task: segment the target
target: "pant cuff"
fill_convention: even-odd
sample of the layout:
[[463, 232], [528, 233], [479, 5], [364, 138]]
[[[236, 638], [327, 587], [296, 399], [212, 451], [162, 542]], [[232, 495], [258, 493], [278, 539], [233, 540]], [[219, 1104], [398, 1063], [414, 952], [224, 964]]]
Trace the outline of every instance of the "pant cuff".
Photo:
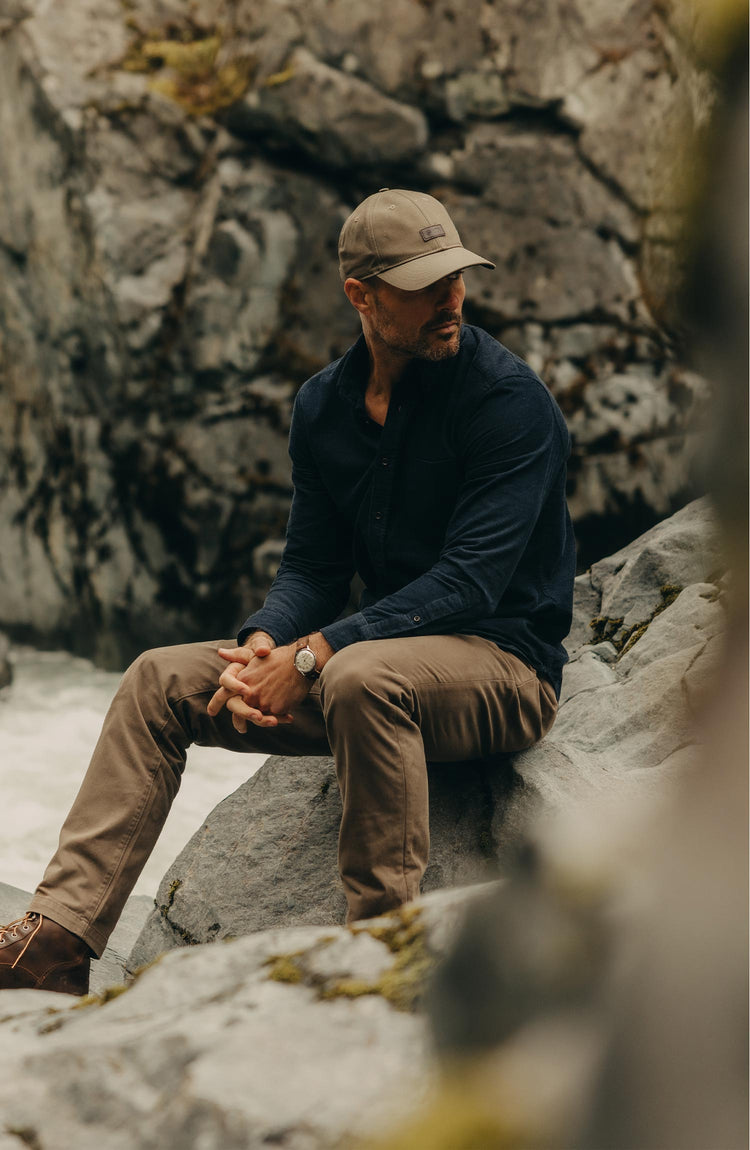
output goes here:
[[96, 958], [101, 958], [107, 944], [108, 936], [90, 924], [80, 915], [66, 907], [49, 895], [37, 892], [33, 897], [29, 906], [29, 910], [43, 915], [64, 928], [70, 931], [86, 942], [94, 953]]

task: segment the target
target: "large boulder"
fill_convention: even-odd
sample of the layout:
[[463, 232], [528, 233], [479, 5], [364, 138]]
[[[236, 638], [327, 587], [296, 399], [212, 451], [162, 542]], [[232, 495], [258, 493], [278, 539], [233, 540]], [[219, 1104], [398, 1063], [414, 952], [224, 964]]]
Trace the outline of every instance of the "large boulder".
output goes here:
[[570, 420], [574, 443], [569, 495], [585, 562], [614, 549], [685, 502], [692, 492], [690, 423], [706, 399], [706, 387], [675, 352], [665, 301], [675, 280], [689, 172], [679, 168], [676, 143], [707, 117], [713, 96], [707, 73], [693, 65], [668, 4], [645, 2], [464, 3], [389, 0], [376, 9], [366, 0], [254, 0], [233, 5], [230, 21], [210, 1], [74, 0], [62, 6], [28, 0], [1, 6], [0, 103], [4, 109], [0, 191], [0, 626], [25, 638], [39, 636], [118, 668], [145, 646], [229, 632], [262, 598], [274, 568], [266, 560], [283, 534], [291, 492], [285, 441], [292, 398], [301, 381], [344, 350], [359, 329], [337, 278], [336, 239], [343, 220], [358, 198], [384, 185], [413, 185], [444, 199], [471, 246], [498, 262], [497, 274], [474, 274], [466, 314], [530, 360], [549, 383]]
[[[574, 622], [558, 717], [552, 731], [540, 744], [523, 753], [484, 762], [430, 766], [431, 856], [423, 890], [485, 880], [508, 865], [526, 841], [532, 823], [595, 802], [658, 801], [668, 784], [693, 758], [694, 714], [721, 652], [723, 618], [720, 560], [709, 502], [701, 499], [577, 579]], [[270, 758], [252, 778], [216, 808], [163, 877], [152, 912], [129, 959], [131, 970], [169, 948], [206, 942], [281, 925], [341, 922], [345, 906], [336, 871], [336, 846], [341, 809], [332, 760], [324, 758]]]
[[[132, 971], [166, 950], [288, 925], [339, 924], [345, 919], [346, 905], [337, 869], [337, 841], [342, 808], [332, 759], [323, 757], [273, 757], [211, 813], [161, 880], [153, 909], [128, 959]], [[498, 761], [432, 765], [430, 779], [431, 858], [423, 883], [423, 891], [487, 880], [497, 874], [492, 819], [504, 808], [513, 779], [509, 763]]]

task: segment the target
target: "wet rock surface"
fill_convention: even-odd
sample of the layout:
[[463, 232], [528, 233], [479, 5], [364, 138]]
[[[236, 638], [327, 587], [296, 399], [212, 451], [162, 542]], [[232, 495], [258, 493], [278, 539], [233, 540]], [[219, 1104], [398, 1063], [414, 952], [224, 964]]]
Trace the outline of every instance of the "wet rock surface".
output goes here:
[[119, 668], [144, 646], [229, 632], [262, 597], [270, 575], [266, 548], [282, 537], [291, 493], [285, 443], [291, 400], [301, 381], [349, 346], [357, 319], [342, 295], [335, 259], [339, 226], [357, 199], [383, 185], [420, 187], [444, 199], [470, 246], [497, 261], [498, 272], [472, 274], [466, 314], [530, 360], [550, 385], [570, 421], [574, 442], [570, 495], [584, 562], [612, 550], [688, 500], [692, 489], [690, 423], [706, 401], [705, 383], [683, 366], [672, 342], [667, 302], [678, 271], [684, 171], [663, 142], [687, 138], [712, 106], [711, 83], [689, 62], [667, 5], [500, 4], [390, 1], [376, 12], [366, 3], [196, 3], [188, 11], [174, 0], [77, 1], [62, 8], [31, 1], [3, 8], [0, 44], [0, 100], [7, 109], [0, 166], [0, 312], [3, 329], [0, 402], [0, 624], [22, 639], [41, 636]]

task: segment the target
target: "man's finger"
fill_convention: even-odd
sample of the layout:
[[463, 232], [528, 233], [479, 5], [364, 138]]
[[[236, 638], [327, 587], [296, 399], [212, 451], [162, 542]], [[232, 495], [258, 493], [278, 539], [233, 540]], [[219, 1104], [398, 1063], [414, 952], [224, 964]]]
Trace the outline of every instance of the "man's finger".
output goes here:
[[239, 677], [240, 671], [243, 669], [237, 664], [233, 664], [219, 676], [219, 685], [233, 694], [246, 694], [250, 688], [248, 686], [246, 682]]
[[233, 716], [233, 722], [235, 716], [248, 720], [258, 727], [273, 727], [293, 721], [292, 715], [278, 715], [267, 714], [248, 704], [238, 696], [234, 695], [228, 701], [226, 706]]
[[218, 648], [218, 655], [229, 662], [240, 662], [244, 665], [248, 664], [254, 657], [263, 658], [270, 654], [273, 649], [273, 645], [266, 640], [258, 640], [251, 646], [233, 648]]
[[240, 663], [244, 666], [251, 661], [255, 654], [252, 648], [247, 647], [243, 648], [219, 648], [218, 653], [223, 659], [229, 662]]
[[235, 676], [244, 668], [243, 664], [235, 663], [225, 670], [219, 678], [220, 686], [210, 700], [207, 706], [207, 710], [210, 715], [215, 716], [233, 695], [239, 694], [245, 696], [249, 690], [247, 685]]
[[223, 686], [216, 691], [207, 704], [207, 712], [212, 716], [216, 716], [220, 711], [232, 698], [237, 697], [238, 692], [229, 690]]

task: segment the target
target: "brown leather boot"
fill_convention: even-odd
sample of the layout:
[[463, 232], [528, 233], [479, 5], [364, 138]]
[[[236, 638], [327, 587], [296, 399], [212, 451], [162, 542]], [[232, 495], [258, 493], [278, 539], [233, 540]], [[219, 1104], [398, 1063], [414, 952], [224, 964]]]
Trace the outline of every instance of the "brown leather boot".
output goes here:
[[24, 917], [0, 928], [0, 989], [39, 989], [80, 996], [88, 993], [91, 951], [88, 945], [76, 935], [49, 919], [37, 913], [28, 912]]

